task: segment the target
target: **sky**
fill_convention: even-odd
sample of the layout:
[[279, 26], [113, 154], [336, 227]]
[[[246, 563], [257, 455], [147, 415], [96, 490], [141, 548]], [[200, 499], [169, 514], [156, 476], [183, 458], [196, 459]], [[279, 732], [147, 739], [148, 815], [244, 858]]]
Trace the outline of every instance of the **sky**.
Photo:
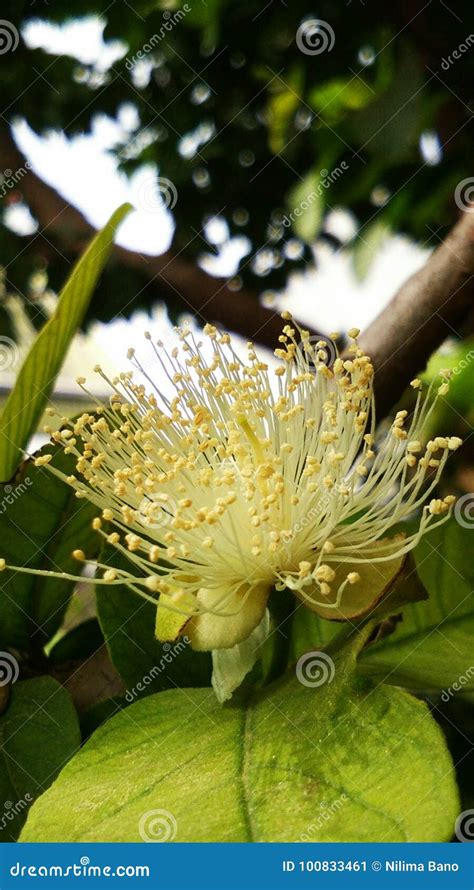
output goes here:
[[[136, 208], [120, 229], [117, 239], [119, 244], [151, 254], [159, 254], [168, 248], [172, 240], [174, 228], [172, 214], [160, 205], [155, 186], [156, 170], [146, 165], [131, 180], [119, 172], [110, 150], [118, 137], [133, 129], [136, 112], [132, 105], [122, 108], [118, 122], [104, 116], [97, 117], [92, 135], [82, 135], [69, 140], [61, 132], [51, 132], [44, 138], [37, 137], [23, 120], [15, 126], [15, 138], [37, 174], [53, 186], [97, 227], [102, 226], [117, 206], [127, 200]], [[328, 333], [335, 330], [344, 331], [355, 326], [363, 329], [383, 308], [403, 282], [426, 261], [429, 252], [401, 236], [386, 236], [365, 280], [357, 281], [349, 252], [343, 251], [336, 255], [328, 249], [320, 248], [317, 252], [318, 268], [291, 275], [286, 293], [278, 297], [277, 306], [290, 309], [298, 320]], [[101, 71], [127, 51], [119, 42], [105, 44], [102, 36], [103, 22], [93, 17], [60, 27], [32, 21], [24, 29], [23, 36], [29, 45], [69, 54]], [[128, 320], [113, 321], [114, 362], [124, 364], [127, 349], [141, 340], [145, 329], [156, 328], [163, 339], [171, 338], [172, 330], [162, 310], [158, 307], [152, 321], [142, 312]], [[243, 240], [224, 243], [218, 262], [213, 263], [214, 274], [231, 275], [245, 249]], [[95, 324], [91, 333], [96, 350], [106, 356], [111, 341], [109, 325]], [[14, 207], [9, 213], [9, 223], [23, 231], [34, 231], [34, 222], [24, 208]], [[336, 210], [330, 215], [329, 225], [339, 232], [350, 232], [354, 224], [346, 212]], [[64, 369], [63, 380], [74, 375], [77, 363], [74, 351]]]

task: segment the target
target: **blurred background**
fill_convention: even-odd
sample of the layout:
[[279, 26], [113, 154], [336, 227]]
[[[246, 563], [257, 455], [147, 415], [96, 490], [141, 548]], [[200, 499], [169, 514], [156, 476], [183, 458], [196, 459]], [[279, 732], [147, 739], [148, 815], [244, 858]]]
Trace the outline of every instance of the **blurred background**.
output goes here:
[[76, 392], [74, 377], [98, 361], [124, 366], [127, 348], [148, 328], [167, 338], [184, 314], [198, 325], [213, 320], [267, 345], [266, 316], [257, 314], [258, 305], [271, 310], [289, 308], [299, 320], [324, 333], [369, 325], [409, 275], [421, 266], [469, 203], [474, 184], [472, 169], [474, 34], [469, 33], [469, 3], [401, 2], [388, 9], [372, 2], [321, 2], [316, 9], [303, 2], [236, 3], [225, 0], [161, 1], [98, 0], [5, 2], [0, 23], [0, 66], [2, 78], [2, 114], [0, 128], [0, 254], [3, 280], [0, 307], [0, 365], [7, 390], [29, 343], [54, 306], [55, 296], [94, 230], [126, 199], [137, 208], [119, 231], [119, 245], [90, 306], [85, 330], [72, 349], [57, 388], [66, 399]]

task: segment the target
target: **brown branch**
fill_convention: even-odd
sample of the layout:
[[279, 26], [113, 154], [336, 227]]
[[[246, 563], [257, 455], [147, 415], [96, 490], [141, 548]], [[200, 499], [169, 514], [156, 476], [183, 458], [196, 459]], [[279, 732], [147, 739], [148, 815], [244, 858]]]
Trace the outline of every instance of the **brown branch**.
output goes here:
[[[430, 356], [449, 334], [459, 332], [460, 326], [473, 307], [474, 285], [474, 213], [466, 212], [445, 240], [430, 257], [424, 267], [403, 285], [390, 303], [361, 336], [361, 345], [372, 358], [376, 371], [376, 391], [379, 416], [383, 416], [396, 402], [411, 379], [422, 370]], [[215, 321], [227, 328], [272, 348], [276, 345], [282, 326], [281, 316], [260, 305], [257, 295], [245, 290], [233, 293], [225, 279], [214, 278], [170, 249], [159, 256], [143, 255], [116, 245], [113, 256], [120, 263], [135, 270], [157, 286], [158, 296], [165, 301], [171, 294], [182, 302], [183, 311], [190, 310], [202, 321]], [[32, 212], [40, 222], [42, 232], [30, 239], [30, 249], [40, 248], [51, 254], [51, 242], [74, 254], [79, 254], [95, 231], [82, 214], [28, 168], [27, 160], [15, 144], [8, 126], [0, 123], [0, 168], [29, 171], [19, 180], [19, 186]]]
[[433, 253], [422, 268], [405, 282], [388, 305], [361, 335], [360, 345], [372, 358], [375, 370], [377, 409], [380, 417], [389, 411], [398, 400], [408, 383], [422, 371], [431, 355], [449, 335], [461, 333], [461, 325], [474, 306], [474, 212], [465, 212], [445, 240]]
[[[235, 292], [229, 288], [227, 280], [211, 276], [172, 250], [168, 250], [159, 256], [144, 255], [116, 245], [113, 255], [119, 263], [134, 269], [146, 279], [157, 286], [159, 297], [165, 301], [171, 295], [182, 303], [183, 311], [192, 311], [201, 322], [216, 322], [231, 330], [274, 349], [283, 325], [280, 315], [261, 305], [256, 294], [246, 290]], [[42, 232], [30, 239], [30, 248], [47, 244], [43, 236], [67, 252], [79, 254], [95, 231], [80, 211], [70, 204], [53, 188], [46, 183], [31, 170], [25, 157], [18, 148], [7, 125], [0, 123], [0, 169], [10, 169], [14, 175], [19, 171], [25, 171], [18, 180], [18, 186], [33, 214], [40, 223]]]

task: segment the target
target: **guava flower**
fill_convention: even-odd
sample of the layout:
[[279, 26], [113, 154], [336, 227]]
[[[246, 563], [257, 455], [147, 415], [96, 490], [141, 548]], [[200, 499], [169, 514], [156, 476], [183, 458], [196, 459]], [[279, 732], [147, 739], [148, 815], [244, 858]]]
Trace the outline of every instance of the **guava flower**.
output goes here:
[[[94, 525], [106, 544], [127, 560], [117, 569], [99, 561], [95, 583], [125, 586], [157, 605], [156, 637], [172, 641], [185, 632], [195, 650], [228, 650], [248, 639], [264, 618], [271, 592], [289, 588], [300, 603], [325, 618], [346, 619], [362, 614], [384, 593], [423, 534], [448, 516], [454, 497], [431, 498], [450, 452], [460, 447], [461, 439], [440, 436], [424, 444], [423, 430], [435, 400], [447, 393], [449, 372], [443, 372], [434, 398], [423, 396], [420, 380], [411, 381], [417, 397], [411, 416], [400, 410], [382, 434], [375, 429], [372, 362], [357, 345], [358, 331], [352, 329], [348, 360], [337, 356], [329, 368], [327, 341], [315, 341], [288, 317], [275, 353], [279, 364], [271, 369], [249, 342], [247, 361], [240, 360], [229, 337], [207, 324], [209, 361], [192, 332], [180, 330], [180, 346], [168, 353], [161, 342], [154, 344], [158, 370], [148, 389], [131, 370], [112, 380], [96, 368], [111, 390], [110, 402], [69, 422], [51, 437], [76, 458], [76, 472], [67, 478], [54, 467], [50, 454], [37, 457], [36, 466], [47, 466], [99, 509]], [[407, 534], [393, 533], [400, 522], [419, 511], [418, 527]], [[160, 391], [159, 379], [166, 376], [172, 395]], [[132, 349], [128, 358], [144, 373]], [[73, 552], [80, 562], [87, 558], [81, 550]]]

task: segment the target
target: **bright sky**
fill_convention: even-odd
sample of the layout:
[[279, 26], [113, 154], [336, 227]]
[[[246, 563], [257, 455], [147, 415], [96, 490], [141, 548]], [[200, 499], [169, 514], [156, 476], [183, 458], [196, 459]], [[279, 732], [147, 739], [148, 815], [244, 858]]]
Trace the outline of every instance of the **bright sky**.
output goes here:
[[[130, 180], [118, 172], [112, 155], [108, 153], [118, 138], [132, 131], [136, 115], [132, 105], [123, 108], [118, 122], [102, 116], [96, 118], [93, 135], [67, 140], [62, 133], [53, 132], [40, 140], [24, 122], [19, 122], [15, 130], [17, 141], [39, 175], [82, 211], [95, 226], [103, 225], [114, 209], [126, 200], [137, 208], [121, 228], [117, 241], [128, 247], [151, 253], [160, 253], [169, 246], [173, 233], [172, 213], [160, 208], [155, 186], [156, 174], [152, 167], [145, 167]], [[296, 318], [321, 330], [346, 330], [353, 326], [364, 328], [381, 310], [402, 282], [425, 262], [428, 253], [402, 237], [388, 237], [382, 245], [366, 279], [361, 283], [355, 278], [349, 253], [342, 252], [336, 256], [328, 250], [318, 252], [318, 269], [292, 275], [283, 305], [292, 311]], [[118, 43], [104, 45], [101, 19], [89, 18], [60, 28], [31, 21], [24, 31], [24, 37], [30, 45], [72, 55], [85, 63], [94, 64], [99, 74], [127, 51]], [[142, 313], [128, 322], [121, 320], [113, 322], [114, 359], [122, 366], [128, 346], [136, 344], [145, 329], [159, 327], [159, 336], [166, 338], [171, 334], [170, 325], [158, 309], [153, 322]], [[233, 274], [236, 259], [244, 250], [242, 243], [231, 242], [224, 245], [219, 262], [215, 266], [216, 273]], [[99, 351], [107, 352], [111, 341], [110, 326], [94, 325], [93, 337]], [[34, 223], [21, 208], [14, 208], [9, 215], [10, 225], [26, 230]], [[352, 227], [347, 214], [337, 211], [331, 215], [333, 226]], [[66, 376], [72, 373], [77, 363], [71, 355]]]

